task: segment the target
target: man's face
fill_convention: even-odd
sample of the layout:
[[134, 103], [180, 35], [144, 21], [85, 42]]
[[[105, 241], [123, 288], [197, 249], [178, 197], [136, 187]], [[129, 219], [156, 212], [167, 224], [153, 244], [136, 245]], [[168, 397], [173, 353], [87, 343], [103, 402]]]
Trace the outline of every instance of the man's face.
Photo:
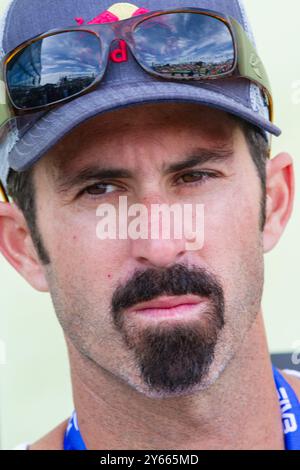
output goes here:
[[[58, 317], [70, 344], [101, 367], [148, 396], [171, 396], [193, 393], [213, 383], [242, 344], [259, 311], [263, 284], [263, 248], [260, 228], [261, 186], [243, 134], [229, 115], [217, 110], [186, 104], [165, 104], [134, 107], [97, 117], [77, 128], [36, 164], [34, 175], [36, 190], [38, 226], [51, 262], [45, 267], [49, 288]], [[95, 233], [99, 219], [95, 213], [100, 204], [108, 203], [118, 208], [119, 196], [127, 196], [128, 206], [139, 203], [150, 209], [151, 204], [204, 204], [204, 246], [196, 251], [188, 250], [184, 239], [99, 239]], [[171, 298], [186, 295], [195, 305], [182, 307], [177, 318], [138, 312], [134, 309], [153, 299]], [[194, 165], [177, 165], [192, 159]], [[116, 171], [105, 175], [101, 172], [108, 169]], [[76, 178], [80, 174], [89, 179]]]

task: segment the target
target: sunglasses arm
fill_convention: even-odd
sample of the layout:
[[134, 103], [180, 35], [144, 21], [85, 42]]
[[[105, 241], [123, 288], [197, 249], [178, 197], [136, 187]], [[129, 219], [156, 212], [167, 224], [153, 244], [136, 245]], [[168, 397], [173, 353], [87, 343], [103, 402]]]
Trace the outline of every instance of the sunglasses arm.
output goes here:
[[231, 21], [237, 41], [238, 47], [238, 66], [240, 75], [246, 78], [262, 87], [266, 93], [269, 101], [270, 117], [271, 122], [273, 122], [273, 102], [270, 82], [265, 68], [252, 43], [242, 27], [233, 17]]
[[[11, 117], [11, 115], [8, 104], [8, 96], [7, 96], [5, 83], [3, 80], [2, 71], [0, 71], [0, 135], [1, 133], [1, 128]], [[1, 181], [0, 182], [0, 198], [5, 202], [9, 202], [9, 199], [4, 187]]]
[[7, 94], [5, 80], [4, 82], [3, 75], [3, 63], [2, 61], [0, 68], [0, 128], [13, 117], [12, 114], [9, 103], [9, 98]]
[[1, 180], [0, 182], [0, 197], [2, 200], [2, 202], [8, 202], [6, 203], [10, 202], [7, 194], [6, 193], [6, 192], [3, 186]]

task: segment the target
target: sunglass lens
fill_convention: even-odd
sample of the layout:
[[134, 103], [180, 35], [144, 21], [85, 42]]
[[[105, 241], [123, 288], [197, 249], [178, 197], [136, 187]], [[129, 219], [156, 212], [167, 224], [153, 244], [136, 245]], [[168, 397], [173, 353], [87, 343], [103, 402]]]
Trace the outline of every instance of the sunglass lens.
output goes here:
[[48, 36], [29, 45], [14, 56], [7, 64], [7, 82], [11, 98], [16, 107], [23, 109], [34, 108], [54, 103], [73, 96], [87, 88], [93, 83], [101, 71], [101, 45], [99, 40], [94, 34], [83, 31], [71, 31]]
[[137, 59], [145, 69], [167, 78], [192, 79], [200, 79], [204, 77], [216, 77], [231, 72], [235, 63], [235, 52], [233, 40], [229, 27], [222, 21], [209, 15], [186, 12], [160, 15], [143, 21], [136, 28], [134, 32], [135, 46], [135, 54]]

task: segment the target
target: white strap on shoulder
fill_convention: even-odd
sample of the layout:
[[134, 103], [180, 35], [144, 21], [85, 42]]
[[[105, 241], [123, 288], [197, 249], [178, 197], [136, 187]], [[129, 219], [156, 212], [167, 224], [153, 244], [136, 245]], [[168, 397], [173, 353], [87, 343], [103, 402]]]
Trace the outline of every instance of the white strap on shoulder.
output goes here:
[[288, 374], [296, 377], [300, 379], [300, 372], [295, 370], [288, 369], [284, 369], [283, 371]]

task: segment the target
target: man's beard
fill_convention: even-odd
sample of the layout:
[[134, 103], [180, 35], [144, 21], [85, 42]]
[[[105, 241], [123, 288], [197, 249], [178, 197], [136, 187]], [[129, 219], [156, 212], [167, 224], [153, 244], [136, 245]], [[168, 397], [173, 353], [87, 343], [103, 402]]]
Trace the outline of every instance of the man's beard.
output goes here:
[[[208, 374], [209, 368], [214, 358], [214, 354], [220, 331], [224, 326], [224, 295], [222, 287], [216, 277], [202, 268], [194, 267], [189, 269], [180, 263], [172, 267], [164, 269], [149, 269], [145, 271], [136, 271], [130, 281], [124, 285], [119, 285], [113, 295], [111, 306], [111, 313], [114, 325], [121, 334], [124, 341], [128, 348], [133, 351], [143, 380], [150, 390], [163, 395], [167, 393], [175, 395], [189, 390], [194, 386], [199, 386]], [[142, 327], [131, 321], [126, 314], [125, 310], [133, 307], [140, 302], [147, 302], [163, 295], [174, 296], [190, 294], [204, 297], [207, 302], [207, 308], [199, 314], [197, 318], [182, 322], [163, 321]]]

